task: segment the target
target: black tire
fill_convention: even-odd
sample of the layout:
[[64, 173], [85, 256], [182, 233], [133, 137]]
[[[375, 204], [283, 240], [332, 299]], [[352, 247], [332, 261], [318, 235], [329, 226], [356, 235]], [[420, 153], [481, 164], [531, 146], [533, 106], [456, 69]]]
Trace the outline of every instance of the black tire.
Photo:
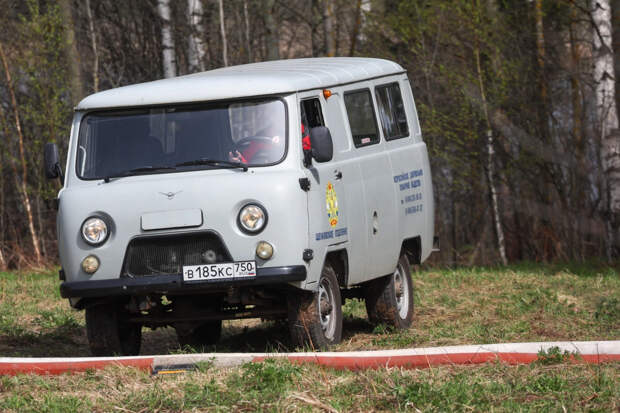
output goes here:
[[90, 349], [93, 356], [125, 356], [138, 355], [140, 350], [141, 340], [141, 325], [129, 323], [123, 320], [123, 311], [121, 306], [114, 304], [101, 304], [86, 308], [85, 312], [85, 316], [87, 335]]
[[368, 315], [370, 322], [374, 324], [385, 324], [400, 329], [405, 329], [411, 326], [413, 318], [414, 308], [413, 286], [410, 268], [408, 260], [405, 254], [401, 254], [396, 268], [393, 274], [370, 281], [365, 288], [365, 302]]
[[199, 350], [211, 345], [216, 344], [219, 340], [221, 336], [222, 324], [222, 320], [216, 320], [203, 323], [199, 325], [189, 333], [177, 330], [177, 337], [181, 347], [189, 346], [195, 349]]
[[319, 282], [319, 290], [315, 292], [300, 292], [289, 296], [288, 309], [288, 322], [293, 346], [325, 350], [331, 345], [339, 343], [342, 337], [342, 299], [339, 284], [335, 273], [330, 264], [325, 264]]

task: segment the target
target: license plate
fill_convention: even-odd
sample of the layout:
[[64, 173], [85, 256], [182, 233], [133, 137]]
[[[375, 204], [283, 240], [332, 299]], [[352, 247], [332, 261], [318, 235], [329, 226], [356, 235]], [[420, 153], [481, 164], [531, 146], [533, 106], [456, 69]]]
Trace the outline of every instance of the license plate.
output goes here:
[[220, 280], [227, 280], [252, 278], [256, 276], [256, 265], [255, 261], [241, 261], [237, 262], [224, 263], [188, 266], [183, 266], [183, 281], [188, 282]]

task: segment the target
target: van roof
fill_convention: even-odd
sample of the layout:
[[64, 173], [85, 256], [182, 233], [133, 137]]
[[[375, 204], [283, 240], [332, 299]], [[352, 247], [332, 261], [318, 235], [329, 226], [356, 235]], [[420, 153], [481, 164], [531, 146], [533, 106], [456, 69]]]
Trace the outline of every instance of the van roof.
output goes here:
[[309, 58], [272, 61], [227, 67], [199, 73], [116, 88], [94, 94], [85, 98], [77, 105], [76, 110], [84, 110], [153, 105], [217, 100], [244, 97], [272, 95], [322, 88], [394, 74], [403, 73], [404, 69], [398, 64], [388, 60], [369, 58], [337, 57], [339, 58]]

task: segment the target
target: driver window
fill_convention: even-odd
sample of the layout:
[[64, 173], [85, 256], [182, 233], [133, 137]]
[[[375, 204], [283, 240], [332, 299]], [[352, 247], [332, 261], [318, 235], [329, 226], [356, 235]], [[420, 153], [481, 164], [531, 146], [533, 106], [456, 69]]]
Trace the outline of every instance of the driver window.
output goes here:
[[302, 101], [300, 105], [301, 112], [302, 122], [305, 128], [311, 128], [319, 126], [325, 126], [322, 113], [321, 108], [320, 100], [317, 98], [313, 98]]

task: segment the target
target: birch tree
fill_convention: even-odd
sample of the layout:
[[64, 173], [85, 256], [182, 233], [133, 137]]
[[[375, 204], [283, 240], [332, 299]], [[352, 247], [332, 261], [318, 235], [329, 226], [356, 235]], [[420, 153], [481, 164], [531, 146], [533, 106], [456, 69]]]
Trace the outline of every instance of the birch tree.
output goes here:
[[599, 125], [599, 135], [601, 143], [601, 157], [607, 185], [607, 208], [609, 216], [607, 220], [607, 232], [608, 242], [607, 253], [608, 259], [612, 258], [614, 239], [618, 237], [617, 232], [620, 225], [620, 134], [618, 130], [618, 117], [615, 93], [614, 60], [612, 44], [612, 14], [609, 0], [592, 0], [592, 17], [595, 31], [594, 38], [594, 76], [596, 96], [596, 106]]
[[165, 78], [176, 77], [176, 59], [175, 46], [172, 31], [171, 17], [169, 0], [157, 0], [158, 12], [161, 22], [162, 51], [163, 65], [163, 73]]
[[486, 125], [486, 148], [487, 152], [486, 175], [489, 190], [493, 219], [495, 226], [495, 232], [497, 240], [497, 245], [501, 260], [504, 265], [508, 264], [506, 253], [505, 240], [499, 206], [496, 184], [494, 178], [495, 169], [494, 166], [495, 160], [494, 137], [490, 119], [488, 105], [481, 64], [479, 39], [476, 35], [474, 49], [474, 53], [476, 68], [476, 72], [482, 105], [482, 109]]
[[222, 41], [222, 50], [223, 64], [225, 67], [228, 66], [228, 60], [227, 41], [227, 37], [225, 25], [225, 20], [223, 4], [223, 0], [219, 0], [219, 11], [220, 29]]
[[191, 73], [205, 70], [204, 57], [206, 53], [204, 37], [203, 14], [203, 7], [202, 0], [188, 0], [188, 19], [190, 27], [190, 33], [188, 37], [188, 60], [189, 72]]
[[[28, 166], [26, 160], [26, 152], [19, 111], [14, 89], [13, 83], [6, 56], [2, 44], [0, 44], [0, 59], [3, 67], [9, 93], [10, 100], [13, 111], [13, 117], [16, 133], [18, 140], [18, 148], [21, 171], [18, 172], [17, 168], [14, 162], [12, 164], [16, 186], [18, 187], [26, 213], [28, 224], [28, 229], [30, 233], [36, 262], [39, 266], [42, 262], [42, 256], [40, 246], [39, 238], [35, 229], [32, 204], [28, 191], [28, 187], [27, 183], [28, 177]], [[10, 136], [8, 132], [4, 132], [6, 136]]]

